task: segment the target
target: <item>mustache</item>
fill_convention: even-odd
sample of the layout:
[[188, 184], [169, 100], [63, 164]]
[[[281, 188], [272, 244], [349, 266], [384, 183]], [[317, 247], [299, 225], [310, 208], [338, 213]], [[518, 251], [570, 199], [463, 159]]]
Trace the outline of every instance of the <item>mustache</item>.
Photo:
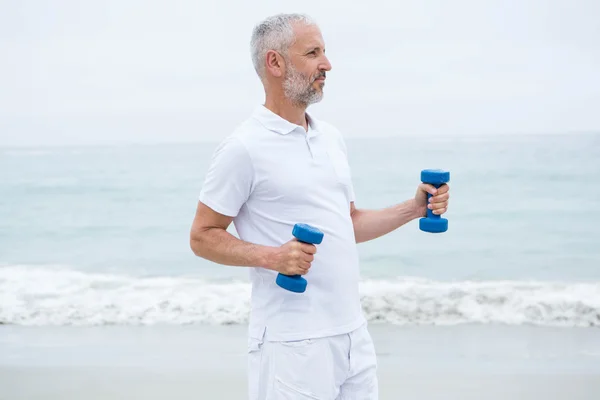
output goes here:
[[322, 72], [318, 74], [313, 78], [312, 82], [313, 82], [322, 77], [325, 78], [326, 78], [326, 73], [327, 72], [323, 71]]

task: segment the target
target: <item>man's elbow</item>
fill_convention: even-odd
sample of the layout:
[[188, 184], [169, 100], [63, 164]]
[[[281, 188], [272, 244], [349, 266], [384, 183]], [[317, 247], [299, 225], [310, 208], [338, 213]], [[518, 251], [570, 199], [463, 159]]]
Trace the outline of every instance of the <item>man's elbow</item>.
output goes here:
[[192, 251], [195, 256], [201, 257], [201, 250], [199, 244], [197, 240], [191, 237], [190, 238], [189, 243], [191, 251]]
[[192, 251], [197, 257], [205, 258], [206, 253], [205, 252], [206, 247], [205, 243], [206, 243], [203, 236], [197, 232], [192, 231], [190, 234], [189, 244]]

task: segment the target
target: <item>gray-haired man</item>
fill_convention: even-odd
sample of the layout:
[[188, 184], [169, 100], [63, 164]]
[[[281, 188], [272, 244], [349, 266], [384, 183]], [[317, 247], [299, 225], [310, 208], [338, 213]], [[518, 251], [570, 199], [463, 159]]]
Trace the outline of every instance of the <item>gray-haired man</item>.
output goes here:
[[[201, 192], [197, 211], [191, 231], [191, 247], [196, 255], [226, 265], [250, 267], [252, 290], [248, 351], [249, 399], [378, 399], [375, 350], [361, 308], [359, 292], [359, 263], [356, 244], [382, 236], [416, 218], [425, 216], [428, 206], [436, 215], [446, 212], [449, 196], [447, 184], [436, 190], [433, 186], [420, 184], [414, 198], [382, 210], [357, 209], [344, 139], [336, 128], [309, 115], [306, 110], [309, 105], [322, 99], [326, 76], [332, 67], [325, 53], [325, 44], [318, 26], [306, 15], [289, 14], [270, 17], [256, 26], [252, 34], [251, 49], [254, 66], [265, 88], [265, 103], [257, 107], [254, 113], [220, 144], [215, 152]], [[324, 240], [317, 246], [296, 241], [291, 235], [294, 224], [300, 222], [314, 226], [324, 232]], [[305, 293], [288, 292], [275, 284], [277, 273], [289, 275], [305, 275], [309, 283]], [[239, 239], [225, 231], [232, 221], [235, 225]], [[427, 192], [434, 195], [430, 204], [427, 200]]]

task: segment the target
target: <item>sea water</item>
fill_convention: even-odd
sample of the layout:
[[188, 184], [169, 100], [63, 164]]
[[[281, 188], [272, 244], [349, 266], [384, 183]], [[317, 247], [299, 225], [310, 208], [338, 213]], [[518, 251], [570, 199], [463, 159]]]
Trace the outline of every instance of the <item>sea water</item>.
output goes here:
[[[489, 323], [576, 327], [600, 327], [600, 135], [590, 134], [554, 135], [441, 136], [346, 139], [358, 208], [380, 209], [402, 202], [414, 196], [422, 168], [439, 168], [451, 170], [451, 194], [448, 231], [439, 235], [419, 231], [417, 219], [385, 236], [359, 246], [363, 308], [369, 320], [400, 324], [434, 324]], [[181, 144], [19, 148], [0, 148], [0, 323], [26, 325], [182, 324], [243, 324], [248, 319], [250, 289], [245, 268], [218, 265], [196, 257], [189, 248], [189, 232], [203, 180], [217, 142]]]

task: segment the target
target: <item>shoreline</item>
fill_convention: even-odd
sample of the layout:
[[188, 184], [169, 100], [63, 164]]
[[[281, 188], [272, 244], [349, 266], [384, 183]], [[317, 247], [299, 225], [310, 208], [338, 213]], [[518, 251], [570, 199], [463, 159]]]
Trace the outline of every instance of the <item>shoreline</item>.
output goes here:
[[[246, 325], [216, 326], [197, 325], [173, 326], [33, 327], [2, 325], [0, 329], [0, 399], [85, 399], [90, 400], [126, 398], [165, 399], [244, 399], [246, 395]], [[375, 343], [379, 365], [380, 399], [414, 398], [425, 399], [570, 399], [594, 399], [600, 390], [600, 342], [596, 328], [553, 328], [526, 326], [463, 325], [459, 326], [396, 326], [372, 323], [369, 327]]]

